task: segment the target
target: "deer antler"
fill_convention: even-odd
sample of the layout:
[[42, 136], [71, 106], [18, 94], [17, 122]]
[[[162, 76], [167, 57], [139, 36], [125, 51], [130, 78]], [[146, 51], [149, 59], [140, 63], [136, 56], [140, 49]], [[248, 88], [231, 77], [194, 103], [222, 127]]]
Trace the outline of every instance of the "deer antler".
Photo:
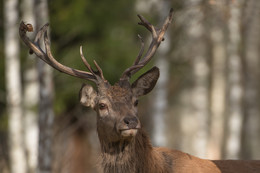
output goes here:
[[138, 35], [138, 36], [141, 41], [141, 49], [133, 65], [125, 70], [120, 79], [121, 80], [129, 80], [131, 76], [137, 72], [149, 62], [155, 53], [160, 44], [164, 39], [164, 35], [168, 27], [172, 20], [173, 16], [173, 10], [171, 7], [171, 9], [167, 18], [166, 18], [164, 23], [162, 27], [158, 29], [157, 29], [143, 17], [144, 16], [138, 15], [138, 16], [141, 22], [138, 23], [138, 24], [143, 26], [151, 32], [152, 36], [152, 40], [148, 49], [143, 58], [141, 59], [143, 53], [143, 49], [144, 45], [142, 38]]
[[[34, 42], [33, 42], [26, 36], [26, 32], [32, 32], [33, 28], [31, 24], [26, 24], [22, 21], [20, 24], [19, 31], [20, 36], [23, 41], [30, 49], [30, 54], [34, 53], [41, 59], [54, 68], [61, 72], [80, 78], [89, 80], [94, 82], [97, 84], [103, 83], [105, 81], [102, 70], [101, 69], [95, 61], [94, 62], [98, 70], [98, 72], [94, 71], [90, 66], [87, 61], [84, 57], [82, 51], [82, 47], [80, 47], [80, 51], [81, 57], [84, 63], [87, 67], [90, 72], [83, 71], [71, 68], [64, 65], [58, 62], [53, 56], [51, 52], [50, 45], [49, 36], [48, 38], [47, 30], [49, 25], [48, 23], [43, 26], [38, 32], [35, 38]], [[46, 51], [44, 52], [40, 46], [39, 40], [44, 34], [44, 42]]]
[[[33, 43], [26, 35], [26, 32], [32, 32], [33, 28], [31, 24], [26, 24], [22, 21], [19, 28], [19, 33], [21, 38], [26, 45], [30, 48], [30, 54], [34, 53], [41, 59], [54, 68], [61, 72], [80, 78], [89, 80], [94, 82], [99, 85], [104, 83], [108, 84], [104, 78], [102, 70], [96, 62], [95, 60], [94, 63], [98, 71], [94, 71], [89, 64], [83, 54], [82, 49], [82, 45], [80, 48], [80, 52], [81, 58], [83, 62], [89, 71], [89, 72], [78, 70], [64, 65], [58, 62], [53, 56], [50, 47], [50, 43], [47, 31], [49, 24], [45, 24], [38, 32]], [[141, 42], [141, 48], [137, 57], [132, 66], [126, 69], [119, 80], [129, 80], [132, 75], [138, 71], [148, 63], [151, 59], [155, 53], [160, 44], [164, 39], [164, 35], [168, 27], [172, 20], [173, 10], [171, 8], [170, 12], [163, 25], [160, 29], [157, 29], [151, 24], [142, 16], [138, 15], [140, 21], [138, 24], [143, 26], [151, 32], [152, 36], [152, 41], [147, 51], [141, 60], [144, 50], [144, 42], [141, 36], [138, 36]], [[39, 41], [44, 35], [44, 40], [45, 50], [44, 52], [40, 46]]]
[[83, 54], [82, 50], [82, 46], [80, 46], [80, 52], [81, 58], [84, 64], [91, 73], [98, 79], [101, 78], [104, 82], [105, 80], [102, 69], [100, 67], [94, 59], [94, 63], [98, 71], [94, 71], [90, 65], [87, 61]]

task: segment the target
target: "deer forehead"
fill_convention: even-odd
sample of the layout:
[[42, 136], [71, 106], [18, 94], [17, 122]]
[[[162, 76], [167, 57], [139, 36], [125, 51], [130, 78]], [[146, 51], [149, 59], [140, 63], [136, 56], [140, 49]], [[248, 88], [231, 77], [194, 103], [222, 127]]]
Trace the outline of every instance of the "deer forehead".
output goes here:
[[123, 115], [127, 113], [131, 113], [135, 110], [132, 110], [133, 106], [134, 98], [135, 98], [132, 93], [131, 88], [126, 88], [122, 87], [119, 85], [114, 85], [116, 86], [112, 86], [105, 91], [107, 92], [102, 93], [99, 98], [98, 101], [98, 103], [104, 103], [108, 105], [109, 105], [110, 109], [118, 113]]
[[116, 103], [117, 102], [122, 102], [122, 103], [131, 101], [133, 97], [133, 96], [131, 88], [125, 88], [118, 85], [114, 85], [116, 86], [112, 86], [107, 90], [107, 94], [108, 98], [110, 98], [111, 101]]

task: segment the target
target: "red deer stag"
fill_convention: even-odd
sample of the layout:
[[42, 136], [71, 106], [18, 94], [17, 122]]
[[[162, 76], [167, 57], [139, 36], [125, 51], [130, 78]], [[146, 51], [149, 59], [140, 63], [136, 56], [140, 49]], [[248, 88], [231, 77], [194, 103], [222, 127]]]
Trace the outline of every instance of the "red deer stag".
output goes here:
[[[139, 35], [142, 44], [141, 49], [133, 65], [125, 70], [119, 80], [115, 85], [111, 86], [108, 81], [104, 78], [103, 73], [98, 64], [94, 61], [97, 70], [95, 70], [89, 65], [82, 52], [82, 47], [80, 47], [80, 53], [82, 61], [86, 66], [89, 72], [79, 70], [68, 67], [61, 64], [55, 60], [51, 52], [49, 39], [47, 33], [48, 24], [44, 25], [37, 34], [34, 42], [30, 41], [26, 35], [26, 31], [31, 31], [31, 25], [21, 22], [19, 31], [21, 39], [29, 48], [31, 53], [35, 53], [40, 58], [54, 68], [64, 73], [80, 78], [92, 81], [97, 85], [97, 91], [90, 85], [83, 85], [80, 92], [80, 101], [82, 105], [93, 108], [97, 113], [97, 130], [101, 148], [101, 167], [105, 173], [201, 173], [229, 173], [233, 172], [242, 173], [253, 173], [260, 172], [260, 161], [237, 161], [225, 160], [213, 161], [198, 158], [183, 152], [164, 148], [158, 148], [152, 147], [149, 138], [142, 128], [137, 113], [138, 98], [149, 93], [154, 87], [159, 77], [159, 69], [154, 67], [139, 77], [136, 81], [131, 84], [129, 80], [131, 76], [145, 66], [152, 58], [160, 44], [164, 40], [164, 35], [172, 19], [173, 10], [171, 10], [162, 27], [157, 29], [142, 16], [138, 15], [140, 19], [140, 24], [152, 33], [152, 41], [146, 53], [142, 58], [144, 48], [142, 39]], [[39, 45], [39, 40], [44, 34], [45, 52]]]

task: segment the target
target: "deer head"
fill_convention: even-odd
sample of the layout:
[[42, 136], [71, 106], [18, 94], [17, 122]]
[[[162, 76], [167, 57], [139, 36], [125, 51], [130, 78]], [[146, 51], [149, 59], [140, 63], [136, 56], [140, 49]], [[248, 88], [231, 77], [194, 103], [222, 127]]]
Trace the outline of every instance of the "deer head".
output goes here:
[[[82, 51], [82, 47], [80, 47], [80, 54], [82, 60], [89, 72], [74, 69], [61, 64], [55, 60], [51, 52], [49, 38], [47, 32], [48, 24], [45, 24], [38, 32], [34, 41], [35, 42], [30, 41], [25, 32], [32, 31], [32, 25], [21, 22], [19, 30], [20, 36], [23, 41], [30, 49], [30, 53], [34, 53], [41, 59], [57, 70], [64, 73], [80, 78], [92, 81], [97, 85], [97, 91], [91, 85], [85, 84], [82, 87], [80, 91], [80, 103], [85, 106], [90, 107], [97, 112], [97, 127], [99, 138], [107, 142], [116, 142], [121, 140], [133, 138], [141, 127], [137, 112], [138, 98], [150, 92], [154, 87], [159, 77], [159, 68], [154, 67], [139, 77], [136, 81], [131, 84], [130, 81], [131, 76], [137, 72], [149, 62], [155, 53], [160, 44], [164, 40], [164, 35], [170, 23], [171, 23], [173, 10], [171, 10], [162, 27], [157, 29], [142, 16], [138, 15], [140, 20], [139, 24], [143, 26], [151, 32], [152, 36], [152, 41], [145, 55], [143, 57], [144, 47], [144, 43], [141, 37], [139, 36], [141, 43], [141, 49], [133, 65], [125, 70], [117, 83], [112, 86], [104, 77], [102, 70], [94, 60], [96, 71], [91, 67], [84, 56]], [[39, 44], [39, 40], [44, 36], [45, 51], [43, 51]]]
[[138, 98], [143, 95], [147, 94], [152, 90], [156, 83], [159, 76], [159, 70], [156, 66], [141, 76], [131, 85], [128, 80], [121, 79], [113, 86], [106, 82], [104, 82], [105, 84], [99, 87], [96, 92], [91, 85], [83, 85], [80, 94], [80, 100], [81, 104], [85, 106], [89, 106], [97, 112], [97, 128], [100, 139], [111, 142], [115, 142], [121, 139], [130, 138], [135, 136], [138, 130], [141, 126], [137, 113]]

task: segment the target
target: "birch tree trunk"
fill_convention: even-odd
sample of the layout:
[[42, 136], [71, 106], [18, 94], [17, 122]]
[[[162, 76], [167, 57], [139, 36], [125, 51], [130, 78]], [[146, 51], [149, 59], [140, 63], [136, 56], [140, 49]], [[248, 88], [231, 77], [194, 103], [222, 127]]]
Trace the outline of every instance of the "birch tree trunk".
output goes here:
[[243, 35], [244, 51], [244, 61], [245, 77], [244, 81], [245, 93], [245, 100], [244, 104], [245, 110], [244, 120], [245, 120], [244, 126], [243, 151], [243, 156], [247, 159], [260, 159], [260, 136], [259, 138], [260, 130], [260, 124], [259, 95], [259, 89], [260, 85], [259, 80], [260, 74], [259, 67], [260, 63], [259, 60], [260, 54], [259, 50], [260, 42], [259, 34], [260, 28], [260, 1], [256, 0], [248, 0], [245, 4], [245, 10], [243, 18], [243, 23], [244, 31]]
[[9, 115], [8, 124], [9, 141], [10, 151], [10, 163], [11, 173], [26, 173], [26, 161], [24, 149], [23, 137], [22, 116], [23, 114], [21, 102], [22, 98], [21, 89], [20, 64], [19, 55], [19, 46], [18, 31], [17, 33], [18, 27], [18, 0], [4, 0], [4, 13], [5, 35], [4, 33], [5, 39], [5, 64], [6, 72], [5, 70], [6, 78], [7, 101], [8, 117]]
[[222, 158], [222, 148], [224, 140], [225, 111], [226, 105], [225, 101], [226, 91], [226, 63], [227, 59], [226, 55], [225, 32], [224, 34], [226, 23], [224, 22], [225, 16], [225, 8], [226, 4], [222, 1], [215, 1], [215, 4], [210, 4], [209, 8], [214, 10], [208, 11], [209, 21], [211, 21], [210, 28], [210, 36], [212, 48], [212, 58], [211, 91], [211, 117], [209, 141], [208, 150], [208, 154], [207, 158], [210, 159], [217, 160]]
[[[37, 165], [38, 147], [38, 134], [39, 132], [38, 127], [38, 123], [37, 119], [38, 117], [37, 112], [37, 108], [39, 101], [39, 86], [36, 65], [36, 58], [34, 54], [30, 55], [28, 54], [26, 61], [26, 67], [24, 71], [24, 95], [23, 99], [24, 113], [24, 123], [25, 143], [25, 147], [27, 155], [28, 169], [28, 173], [35, 173]], [[23, 0], [21, 4], [22, 14], [22, 20], [26, 21], [34, 26], [35, 26], [34, 4], [34, 0]]]
[[185, 49], [185, 57], [191, 59], [191, 68], [190, 81], [191, 83], [188, 89], [181, 96], [183, 106], [180, 117], [181, 128], [182, 134], [181, 149], [185, 151], [193, 154], [200, 157], [205, 158], [206, 156], [208, 136], [209, 126], [208, 128], [209, 110], [209, 67], [207, 58], [207, 48], [205, 40], [206, 33], [203, 18], [204, 20], [204, 14], [201, 7], [203, 6], [203, 0], [186, 0], [184, 3], [185, 12], [184, 10], [185, 17], [183, 18], [185, 25], [185, 30], [187, 37], [185, 43], [186, 44]]
[[[165, 35], [165, 39], [160, 46], [155, 56], [155, 64], [160, 70], [160, 77], [158, 81], [154, 90], [154, 96], [153, 94], [154, 99], [152, 108], [153, 108], [152, 114], [153, 120], [153, 133], [152, 140], [154, 145], [159, 146], [166, 146], [168, 145], [167, 130], [167, 126], [169, 125], [166, 120], [168, 115], [167, 114], [168, 100], [167, 95], [168, 97], [168, 92], [169, 70], [169, 63], [167, 59], [167, 56], [169, 52], [170, 48], [170, 29]], [[158, 2], [156, 3], [161, 4], [157, 6], [157, 12], [159, 15], [159, 21], [164, 21], [168, 11], [170, 10], [170, 5], [169, 1], [163, 1], [162, 3]], [[172, 27], [174, 26], [170, 26], [170, 28]]]
[[[152, 129], [153, 129], [151, 138], [153, 145], [158, 146], [166, 146], [168, 142], [167, 141], [166, 128], [167, 124], [166, 122], [168, 102], [167, 97], [167, 88], [169, 77], [168, 72], [169, 74], [169, 64], [166, 57], [169, 51], [170, 47], [170, 30], [168, 30], [165, 35], [165, 39], [160, 46], [155, 56], [155, 65], [159, 67], [160, 71], [160, 77], [158, 81], [154, 90], [152, 98], [153, 98], [152, 104], [153, 104], [151, 113], [152, 115]], [[153, 1], [149, 1], [144, 0], [138, 1], [136, 7], [138, 11], [142, 11], [142, 13], [151, 11], [152, 9], [156, 11], [155, 13], [159, 15], [159, 22], [164, 21], [170, 9], [170, 3], [168, 0], [160, 1], [157, 0]]]
[[[38, 168], [37, 173], [52, 173], [52, 151], [53, 129], [54, 114], [53, 109], [53, 90], [52, 69], [47, 64], [40, 60], [39, 59], [37, 66], [40, 83], [40, 87], [39, 89], [40, 93], [39, 114], [39, 147], [38, 154], [39, 152], [38, 159]], [[41, 27], [48, 22], [48, 7], [47, 0], [36, 0], [35, 3], [36, 17], [36, 21], [37, 31]]]
[[227, 61], [228, 69], [228, 83], [229, 89], [228, 87], [227, 113], [228, 117], [227, 118], [227, 135], [226, 142], [225, 153], [224, 157], [230, 159], [235, 159], [239, 158], [240, 154], [241, 146], [241, 139], [242, 119], [243, 115], [242, 104], [243, 95], [242, 80], [242, 73], [241, 75], [242, 70], [241, 57], [239, 50], [241, 43], [240, 23], [241, 15], [241, 7], [243, 3], [243, 0], [238, 0], [236, 1], [229, 1], [230, 17], [228, 23], [229, 36], [228, 41], [228, 63]]
[[166, 57], [169, 50], [170, 44], [170, 34], [166, 32], [165, 37], [165, 41], [160, 45], [160, 49], [158, 50], [156, 55], [157, 59], [155, 63], [156, 66], [159, 67], [160, 71], [160, 77], [155, 87], [153, 97], [154, 97], [153, 106], [152, 116], [153, 118], [153, 133], [152, 140], [154, 145], [159, 146], [166, 146], [168, 143], [166, 131], [167, 121], [166, 122], [167, 117], [168, 97], [167, 99], [168, 94], [167, 93], [168, 89], [169, 73], [169, 64]]

